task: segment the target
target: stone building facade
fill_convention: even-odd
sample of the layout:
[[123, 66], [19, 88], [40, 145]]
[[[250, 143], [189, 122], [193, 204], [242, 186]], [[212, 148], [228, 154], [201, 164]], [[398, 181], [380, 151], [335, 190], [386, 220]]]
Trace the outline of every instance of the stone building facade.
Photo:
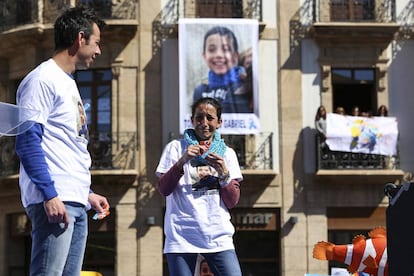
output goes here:
[[[385, 212], [388, 202], [383, 190], [384, 183], [405, 181], [414, 167], [411, 126], [414, 98], [410, 96], [414, 50], [409, 19], [414, 9], [411, 0], [332, 1], [326, 0], [261, 0], [219, 1], [161, 0], [157, 1], [115, 0], [100, 1], [76, 0], [45, 1], [35, 0], [2, 0], [0, 6], [0, 101], [14, 103], [17, 84], [30, 70], [53, 53], [53, 22], [62, 9], [80, 2], [93, 6], [105, 19], [107, 27], [102, 36], [102, 54], [89, 70], [75, 73], [84, 100], [93, 107], [88, 115], [91, 133], [90, 150], [93, 159], [92, 186], [94, 190], [107, 196], [112, 208], [110, 217], [100, 222], [90, 221], [89, 239], [84, 269], [100, 271], [104, 275], [168, 275], [167, 265], [162, 253], [164, 199], [158, 194], [155, 170], [164, 145], [171, 139], [179, 136], [179, 33], [178, 22], [179, 18], [226, 17], [254, 19], [258, 21], [258, 101], [261, 132], [254, 135], [228, 135], [224, 137], [238, 150], [243, 177], [240, 203], [232, 211], [232, 219], [236, 228], [235, 243], [245, 275], [270, 275], [295, 276], [307, 273], [326, 274], [335, 264], [312, 259], [312, 247], [318, 241], [347, 242], [355, 234], [386, 223]], [[396, 117], [399, 129], [398, 154], [391, 158], [396, 161], [391, 167], [386, 156], [331, 152], [324, 157], [316, 140], [314, 125], [315, 112], [321, 104], [331, 113], [339, 104], [349, 108], [355, 104], [372, 111], [383, 105], [387, 105], [391, 116]], [[18, 161], [14, 153], [13, 137], [0, 137], [0, 275], [27, 275], [30, 252], [30, 225], [21, 205], [18, 184]]]

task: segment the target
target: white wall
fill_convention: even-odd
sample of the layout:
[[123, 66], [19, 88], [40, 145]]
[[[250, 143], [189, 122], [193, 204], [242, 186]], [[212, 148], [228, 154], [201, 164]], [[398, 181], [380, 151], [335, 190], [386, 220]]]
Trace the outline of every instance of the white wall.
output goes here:
[[408, 18], [405, 16], [404, 15], [408, 13], [412, 14], [413, 12], [413, 11], [408, 9], [409, 7], [410, 2], [412, 2], [412, 0], [395, 0], [397, 20], [400, 24], [402, 20], [406, 21], [408, 19], [413, 20], [413, 18], [412, 16]]
[[261, 131], [267, 134], [273, 132], [273, 168], [278, 174], [279, 170], [279, 119], [278, 86], [279, 84], [278, 79], [279, 75], [278, 70], [278, 59], [277, 40], [261, 40], [259, 43], [259, 90], [259, 116], [261, 124]]
[[178, 47], [178, 39], [169, 39], [163, 42], [161, 58], [162, 62], [161, 70], [162, 90], [162, 131], [163, 135], [162, 140], [164, 146], [168, 141], [171, 132], [174, 134], [174, 138], [178, 137], [179, 133], [179, 70]]
[[399, 147], [401, 168], [405, 171], [410, 172], [414, 172], [414, 123], [413, 125], [414, 117], [414, 40], [405, 40], [407, 41], [402, 41], [397, 45], [393, 45], [394, 50], [393, 53], [394, 57], [390, 64], [389, 71], [389, 111], [391, 116], [397, 116], [399, 132]]
[[303, 127], [304, 149], [304, 163], [305, 173], [315, 173], [316, 167], [315, 129], [314, 131], [315, 125], [314, 121], [317, 108], [321, 105], [320, 86], [320, 67], [317, 60], [319, 55], [319, 50], [316, 44], [313, 40], [303, 40], [302, 43], [301, 53], [302, 71], [302, 93]]
[[[397, 116], [399, 132], [399, 141], [400, 163], [402, 170], [409, 172], [414, 172], [414, 149], [413, 145], [414, 139], [413, 123], [414, 113], [414, 71], [413, 67], [414, 61], [414, 40], [402, 40], [392, 44], [391, 50], [392, 58], [388, 71], [389, 89], [389, 111], [391, 116]], [[406, 26], [413, 26], [414, 20], [414, 6], [412, 0], [396, 0], [396, 10], [397, 22]]]

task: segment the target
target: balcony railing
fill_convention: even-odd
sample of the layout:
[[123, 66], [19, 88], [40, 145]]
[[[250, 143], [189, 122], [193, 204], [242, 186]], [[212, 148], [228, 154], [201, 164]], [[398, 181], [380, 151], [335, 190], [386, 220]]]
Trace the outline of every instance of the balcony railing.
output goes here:
[[91, 134], [88, 149], [91, 155], [92, 161], [91, 170], [131, 170], [135, 169], [136, 154], [136, 136], [134, 132], [103, 133], [97, 133]]
[[[261, 134], [249, 135], [221, 135], [227, 145], [235, 150], [236, 154], [238, 158], [239, 164], [242, 170], [273, 170], [273, 133], [259, 133]], [[181, 137], [179, 137], [173, 133], [170, 133], [169, 140], [177, 139]]]
[[371, 22], [384, 23], [395, 22], [396, 18], [395, 13], [395, 0], [384, 0], [380, 1], [376, 0], [312, 0], [313, 18], [313, 22]]
[[393, 156], [388, 156], [373, 154], [350, 152], [331, 151], [325, 143], [321, 143], [321, 138], [317, 135], [316, 141], [317, 157], [317, 164], [318, 170], [377, 170], [398, 169], [400, 168], [399, 159], [399, 155]]
[[[0, 3], [0, 32], [27, 24], [44, 23], [53, 23], [57, 16], [61, 14], [62, 10], [67, 7], [71, 6], [73, 1], [69, 0], [55, 1], [31, 0], [2, 0]], [[202, 9], [201, 13], [206, 12], [206, 6], [210, 12], [209, 17], [223, 17], [222, 10], [213, 7], [222, 7], [226, 4], [231, 10], [232, 18], [245, 18], [256, 19], [262, 22], [262, 0], [236, 1], [233, 0], [219, 1], [206, 0], [193, 2], [187, 1], [172, 0], [162, 9], [161, 24], [177, 24], [179, 18], [197, 16], [185, 13], [186, 8], [180, 9], [179, 3], [183, 2], [184, 5], [195, 5], [197, 9], [191, 8], [187, 8], [190, 10]], [[120, 0], [116, 1], [106, 0], [99, 1], [93, 0], [77, 0], [76, 3], [81, 3], [89, 6], [95, 9], [99, 16], [104, 19], [138, 19], [138, 0]]]
[[227, 145], [231, 147], [236, 151], [241, 169], [248, 170], [273, 170], [273, 142], [272, 144], [273, 133], [261, 133], [254, 135], [223, 135], [224, 141], [225, 139]]
[[116, 0], [118, 1], [106, 0], [97, 1], [95, 0], [77, 0], [77, 3], [81, 3], [90, 7], [94, 9], [101, 18], [108, 19], [137, 19], [137, 6], [138, 0]]
[[223, 17], [230, 18], [240, 18], [257, 19], [258, 21], [262, 21], [262, 0], [237, 1], [231, 0], [204, 0], [188, 1], [170, 0], [164, 7], [160, 13], [159, 17], [154, 20], [154, 29], [167, 28], [178, 24], [179, 18], [191, 18], [204, 17], [219, 18]]
[[0, 137], [0, 177], [4, 177], [17, 174], [19, 169], [19, 160], [15, 152], [15, 139], [16, 138], [12, 137], [2, 136], [4, 137]]
[[[92, 134], [90, 137], [90, 142], [88, 147], [92, 160], [91, 170], [135, 170], [136, 152], [136, 132], [121, 132], [119, 133], [106, 133]], [[6, 177], [12, 175], [18, 174], [19, 166], [19, 160], [15, 152], [15, 138], [11, 137], [0, 137], [0, 177]]]
[[[32, 0], [2, 0], [0, 3], [0, 32], [9, 29], [27, 24], [44, 23], [44, 24], [53, 23], [57, 16], [61, 14], [62, 10], [67, 7], [71, 6], [71, 0], [54, 1]], [[94, 8], [99, 16], [104, 19], [137, 19], [137, 4], [138, 0], [121, 0], [115, 1], [105, 0], [101, 1], [87, 0], [77, 0], [77, 3], [81, 3]]]
[[262, 0], [243, 1], [237, 0], [195, 0], [196, 10], [196, 17], [207, 18], [247, 18], [256, 19], [261, 22], [262, 16]]

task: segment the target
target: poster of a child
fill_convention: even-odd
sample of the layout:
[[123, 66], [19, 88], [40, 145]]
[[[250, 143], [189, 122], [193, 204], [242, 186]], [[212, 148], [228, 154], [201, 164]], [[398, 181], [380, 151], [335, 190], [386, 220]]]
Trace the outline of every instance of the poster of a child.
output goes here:
[[191, 103], [202, 97], [213, 97], [221, 103], [223, 116], [222, 133], [239, 134], [256, 133], [259, 127], [258, 120], [257, 54], [258, 34], [258, 21], [249, 19], [180, 19], [179, 48], [180, 56], [180, 130], [188, 128]]

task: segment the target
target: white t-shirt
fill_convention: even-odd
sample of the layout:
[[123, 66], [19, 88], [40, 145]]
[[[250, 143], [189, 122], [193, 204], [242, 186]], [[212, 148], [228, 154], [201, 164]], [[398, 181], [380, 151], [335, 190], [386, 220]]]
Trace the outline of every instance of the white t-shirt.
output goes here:
[[[62, 70], [53, 59], [49, 59], [38, 66], [24, 78], [17, 91], [17, 105], [42, 112], [36, 121], [44, 126], [44, 132], [41, 145], [45, 155], [47, 166], [60, 200], [77, 202], [87, 206], [91, 179], [90, 172], [91, 158], [87, 149], [88, 137], [86, 115], [77, 86], [73, 78]], [[32, 204], [43, 202], [43, 195], [31, 181], [21, 164], [19, 184], [21, 189], [21, 197], [24, 208]]]
[[[194, 167], [188, 162], [183, 166], [184, 174], [179, 181], [178, 185], [174, 191], [166, 197], [166, 209], [164, 225], [164, 230], [166, 238], [164, 248], [164, 253], [208, 253], [234, 249], [233, 238], [234, 228], [230, 220], [230, 214], [228, 210], [220, 196], [218, 184], [213, 178], [209, 178], [209, 176], [218, 174], [213, 168], [207, 166], [199, 167]], [[158, 166], [156, 172], [158, 176], [168, 171], [179, 159], [183, 154], [187, 146], [185, 140], [173, 140], [165, 147]], [[233, 149], [227, 147], [224, 157], [225, 162], [230, 174], [230, 178], [242, 181], [242, 176], [236, 154]]]

